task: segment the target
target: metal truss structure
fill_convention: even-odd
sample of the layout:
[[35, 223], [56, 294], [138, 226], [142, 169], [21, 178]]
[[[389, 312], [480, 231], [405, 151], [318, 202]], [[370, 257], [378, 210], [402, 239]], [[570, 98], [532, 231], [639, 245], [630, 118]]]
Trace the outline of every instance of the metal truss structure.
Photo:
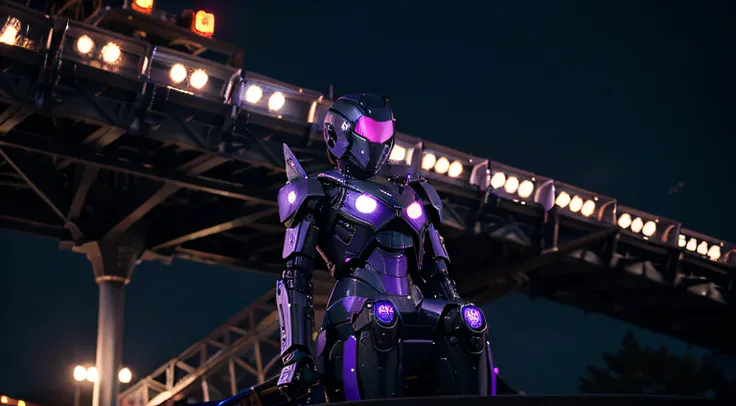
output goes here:
[[[285, 181], [281, 143], [287, 143], [309, 172], [328, 168], [318, 122], [330, 102], [319, 93], [172, 50], [103, 28], [67, 20], [55, 21], [45, 15], [4, 0], [0, 3], [0, 30], [22, 20], [14, 38], [1, 33], [0, 54], [0, 227], [56, 238], [62, 248], [84, 253], [94, 262], [97, 281], [127, 281], [137, 259], [170, 262], [174, 257], [259, 272], [280, 273], [283, 230], [277, 219], [276, 191]], [[735, 353], [736, 330], [729, 328], [735, 317], [736, 247], [725, 242], [684, 228], [677, 222], [621, 205], [614, 199], [400, 133], [391, 159], [394, 171], [411, 168], [434, 183], [446, 203], [443, 233], [453, 258], [453, 275], [462, 294], [480, 304], [514, 290], [601, 313], [722, 352]], [[107, 66], [104, 61], [83, 59], [72, 47], [84, 35], [118, 44], [136, 63]], [[160, 73], [176, 64], [205, 67], [213, 85], [201, 91], [179, 89]], [[146, 17], [128, 15], [110, 21], [145, 25]], [[177, 382], [173, 371], [168, 383]]]
[[[226, 323], [157, 369], [150, 375], [140, 380], [120, 394], [119, 401], [120, 406], [135, 406], [203, 402], [230, 397], [255, 384], [261, 383], [279, 372], [281, 368], [279, 326], [275, 303], [275, 289], [252, 303]], [[315, 285], [315, 305], [323, 308], [326, 304], [330, 286], [329, 281], [324, 274], [317, 277]], [[321, 323], [324, 311], [317, 311], [315, 317], [317, 323]]]

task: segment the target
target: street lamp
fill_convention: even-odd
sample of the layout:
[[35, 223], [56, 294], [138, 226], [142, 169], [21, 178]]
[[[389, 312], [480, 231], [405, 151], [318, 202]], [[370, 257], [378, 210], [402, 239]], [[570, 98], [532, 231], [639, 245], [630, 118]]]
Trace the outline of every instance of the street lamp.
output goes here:
[[[75, 391], [74, 406], [80, 406], [80, 398], [81, 382], [87, 381], [94, 384], [99, 377], [97, 369], [93, 366], [86, 368], [78, 364], [73, 371], [73, 376], [76, 383]], [[125, 367], [119, 371], [118, 376], [119, 382], [125, 384], [130, 383], [133, 376], [132, 372], [129, 368]], [[17, 406], [26, 406], [20, 404]]]

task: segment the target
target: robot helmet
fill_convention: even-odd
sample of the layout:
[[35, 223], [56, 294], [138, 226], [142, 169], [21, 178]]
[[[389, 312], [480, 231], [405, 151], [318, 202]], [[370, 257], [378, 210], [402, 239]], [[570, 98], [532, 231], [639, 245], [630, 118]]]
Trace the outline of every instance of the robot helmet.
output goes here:
[[323, 131], [329, 154], [330, 159], [342, 171], [352, 176], [360, 178], [368, 178], [378, 173], [386, 163], [394, 144], [394, 117], [387, 98], [371, 94], [352, 94], [341, 97], [331, 106], [324, 119]]

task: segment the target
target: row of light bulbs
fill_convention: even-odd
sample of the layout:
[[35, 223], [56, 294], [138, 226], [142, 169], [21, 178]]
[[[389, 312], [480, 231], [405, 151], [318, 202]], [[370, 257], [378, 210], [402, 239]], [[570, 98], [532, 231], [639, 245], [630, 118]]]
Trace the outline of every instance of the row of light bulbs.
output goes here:
[[563, 190], [556, 198], [555, 203], [558, 207], [563, 208], [568, 207], [569, 210], [574, 213], [581, 213], [585, 217], [589, 217], [594, 214], [596, 208], [596, 204], [594, 200], [583, 200], [583, 198], [577, 195], [572, 196]]
[[641, 217], [637, 217], [632, 219], [631, 215], [627, 213], [623, 213], [618, 219], [618, 225], [623, 229], [628, 229], [634, 233], [639, 233], [641, 232], [644, 236], [649, 237], [653, 236], [657, 230], [657, 226], [656, 222], [651, 220], [644, 222]]
[[178, 85], [185, 81], [189, 77], [188, 85], [195, 89], [200, 90], [206, 86], [209, 78], [207, 73], [202, 69], [190, 69], [180, 63], [176, 63], [171, 67], [169, 75], [173, 83]]
[[431, 153], [425, 153], [421, 162], [421, 169], [428, 171], [433, 169], [436, 173], [449, 176], [451, 178], [458, 178], [462, 173], [464, 168], [461, 162], [456, 160], [451, 163], [447, 157], [441, 157], [437, 158], [437, 156]]
[[706, 256], [713, 261], [717, 261], [721, 256], [721, 249], [720, 245], [713, 245], [709, 246], [708, 242], [701, 240], [699, 244], [697, 239], [692, 237], [688, 240], [687, 236], [680, 234], [678, 241], [678, 245], [680, 248], [684, 248], [689, 251], [695, 252], [701, 255]]
[[5, 22], [3, 26], [0, 30], [0, 42], [9, 45], [16, 45], [18, 42], [18, 37], [20, 30], [22, 26], [20, 20], [14, 17], [8, 17], [7, 21]]
[[[122, 51], [119, 45], [113, 42], [108, 42], [100, 49], [100, 56], [105, 63], [109, 65], [114, 65], [119, 63], [122, 58]], [[79, 54], [85, 56], [90, 56], [96, 48], [96, 45], [93, 39], [86, 35], [82, 35], [77, 40], [76, 45], [76, 49]]]
[[[245, 93], [245, 101], [251, 104], [257, 104], [262, 98], [264, 93], [261, 87], [257, 85], [253, 84], [247, 87]], [[279, 111], [285, 104], [286, 99], [284, 93], [277, 91], [272, 93], [268, 101], [268, 109], [271, 111]]]
[[524, 180], [520, 182], [516, 176], [507, 176], [502, 172], [495, 172], [491, 178], [490, 182], [490, 186], [495, 189], [504, 188], [505, 192], [512, 195], [515, 194], [522, 198], [529, 198], [534, 191], [534, 183], [529, 180]]

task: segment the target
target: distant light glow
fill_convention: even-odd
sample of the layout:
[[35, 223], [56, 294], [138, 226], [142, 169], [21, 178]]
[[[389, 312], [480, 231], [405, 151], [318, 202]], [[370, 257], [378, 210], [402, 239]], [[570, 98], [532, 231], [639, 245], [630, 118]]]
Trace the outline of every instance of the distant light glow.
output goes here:
[[642, 230], [643, 226], [643, 221], [639, 216], [632, 221], [631, 226], [631, 231], [635, 233], [638, 233]]
[[690, 251], [695, 251], [697, 247], [697, 240], [694, 238], [690, 238], [690, 239], [687, 243], [685, 248]]
[[707, 253], [707, 257], [708, 256], [710, 260], [715, 261], [719, 260], [721, 256], [721, 251], [720, 246], [716, 245], [712, 245], [714, 246], [711, 246]]
[[389, 160], [397, 162], [405, 160], [407, 151], [404, 147], [398, 145], [394, 145], [389, 157]]
[[245, 94], [245, 98], [246, 102], [253, 104], [258, 103], [261, 99], [263, 95], [263, 91], [260, 86], [256, 85], [249, 85], [246, 90]]
[[586, 217], [589, 217], [594, 213], [596, 204], [591, 200], [587, 200], [583, 205], [581, 209], [581, 214]]
[[431, 153], [428, 153], [423, 156], [421, 164], [421, 168], [424, 170], [428, 170], [432, 169], [435, 165], [437, 159], [435, 155]]
[[448, 172], [448, 176], [452, 178], [456, 178], [460, 176], [461, 175], [463, 171], [463, 167], [462, 163], [458, 161], [454, 161], [449, 167]]
[[555, 201], [555, 203], [558, 207], [563, 208], [567, 207], [571, 202], [571, 197], [568, 193], [563, 191], [558, 196]]
[[415, 201], [408, 206], [406, 210], [407, 216], [411, 219], [415, 220], [421, 217], [423, 213], [423, 209], [421, 204], [420, 203]]
[[0, 396], [0, 404], [5, 404], [9, 403], [9, 400], [7, 396], [3, 395], [4, 396]]
[[696, 252], [701, 255], [706, 255], [708, 251], [708, 244], [706, 241], [702, 241], [698, 246]]
[[577, 196], [574, 196], [570, 202], [569, 209], [572, 212], [576, 213], [580, 211], [581, 210], [584, 203], [581, 197]]
[[273, 93], [269, 99], [268, 104], [268, 106], [269, 110], [273, 111], [277, 111], [281, 109], [284, 105], [285, 103], [285, 97], [283, 93], [278, 91], [274, 93]]
[[73, 376], [76, 381], [81, 382], [87, 379], [87, 369], [82, 366], [77, 366], [75, 367], [73, 372]]
[[83, 55], [87, 55], [91, 52], [94, 47], [95, 43], [88, 35], [83, 35], [78, 38], [76, 45], [76, 48], [79, 53]]
[[534, 184], [529, 180], [525, 180], [520, 183], [517, 194], [523, 198], [527, 198], [531, 196], [534, 190]]
[[492, 177], [490, 183], [493, 188], [496, 189], [500, 188], [504, 186], [506, 182], [506, 177], [504, 173], [502, 172], [496, 172]]
[[295, 202], [296, 198], [296, 194], [294, 191], [290, 191], [287, 195], [287, 201], [291, 204], [293, 204]]
[[650, 237], [654, 235], [656, 233], [657, 227], [656, 223], [653, 221], [647, 221], [644, 225], [642, 229], [642, 232], [645, 236]]
[[20, 30], [21, 26], [21, 22], [16, 18], [10, 17], [4, 25], [0, 34], [0, 42], [9, 45], [15, 45], [18, 41], [18, 34]]
[[619, 218], [618, 220], [618, 224], [620, 228], [626, 229], [631, 225], [632, 221], [631, 215], [627, 213], [623, 213]]
[[504, 189], [507, 193], [512, 194], [516, 193], [520, 184], [518, 178], [512, 176], [507, 179], [505, 185], [504, 184]]
[[444, 157], [440, 157], [436, 162], [434, 166], [434, 170], [439, 174], [444, 174], [448, 172], [450, 165], [450, 163], [448, 159]]
[[191, 87], [200, 90], [205, 87], [208, 81], [208, 75], [205, 71], [201, 69], [197, 69], [191, 74], [189, 83]]
[[183, 65], [179, 63], [173, 65], [170, 71], [170, 77], [172, 81], [176, 84], [183, 82], [186, 78], [188, 73], [187, 68]]
[[374, 198], [367, 194], [363, 194], [356, 199], [355, 203], [355, 207], [360, 213], [367, 214], [373, 213], [377, 207], [377, 202]]
[[87, 381], [92, 382], [96, 382], [98, 378], [99, 377], [97, 368], [93, 366], [94, 367], [89, 367], [86, 372], [86, 377]]
[[102, 58], [105, 63], [112, 65], [117, 63], [121, 60], [122, 52], [120, 46], [113, 42], [109, 42], [102, 48], [101, 52]]
[[132, 373], [130, 369], [126, 367], [125, 367], [120, 370], [118, 374], [118, 378], [120, 382], [126, 384], [132, 381]]

